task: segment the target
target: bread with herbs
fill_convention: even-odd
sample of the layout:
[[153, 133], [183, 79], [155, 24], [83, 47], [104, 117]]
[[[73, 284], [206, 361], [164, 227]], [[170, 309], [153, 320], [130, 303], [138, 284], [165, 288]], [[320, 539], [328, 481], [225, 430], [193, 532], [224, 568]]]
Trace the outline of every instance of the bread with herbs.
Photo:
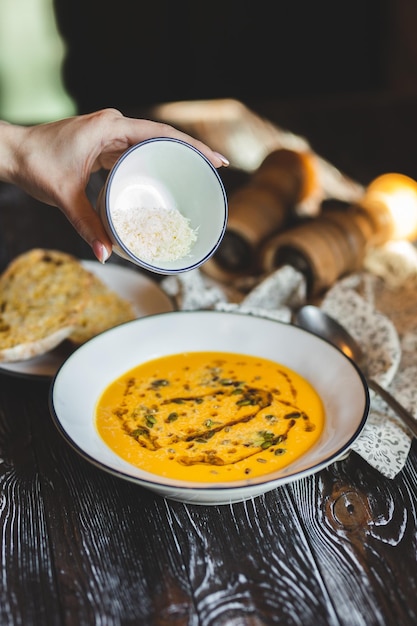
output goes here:
[[11, 262], [0, 277], [0, 362], [10, 362], [24, 360], [46, 353], [66, 340], [80, 343], [107, 328], [135, 317], [131, 304], [109, 290], [92, 272], [88, 271], [76, 257], [62, 251], [37, 248], [19, 255]]

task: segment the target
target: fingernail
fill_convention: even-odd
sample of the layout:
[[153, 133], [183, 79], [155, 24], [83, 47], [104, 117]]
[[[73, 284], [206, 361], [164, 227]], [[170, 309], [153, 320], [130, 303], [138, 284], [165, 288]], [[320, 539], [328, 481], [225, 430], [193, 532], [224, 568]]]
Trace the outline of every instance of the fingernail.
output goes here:
[[92, 246], [93, 251], [95, 255], [99, 262], [103, 264], [107, 261], [110, 256], [105, 246], [98, 240], [94, 240]]
[[228, 165], [229, 167], [230, 163], [228, 159], [225, 156], [218, 152], [214, 151], [214, 154], [221, 160], [223, 165], [227, 167]]

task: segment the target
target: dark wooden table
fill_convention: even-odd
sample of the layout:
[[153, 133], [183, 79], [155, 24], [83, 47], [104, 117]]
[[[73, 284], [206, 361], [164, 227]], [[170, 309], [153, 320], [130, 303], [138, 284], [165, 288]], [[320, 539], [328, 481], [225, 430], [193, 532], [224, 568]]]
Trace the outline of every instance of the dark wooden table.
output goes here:
[[[4, 375], [0, 373], [0, 484], [1, 574], [0, 625], [149, 626], [252, 626], [267, 625], [334, 626], [411, 625], [417, 624], [417, 446], [414, 441], [405, 469], [393, 480], [385, 479], [354, 453], [317, 474], [282, 487], [250, 501], [229, 506], [196, 506], [165, 500], [133, 484], [112, 477], [84, 461], [64, 442], [51, 421], [48, 406], [49, 382]], [[377, 98], [355, 103], [337, 102], [304, 110], [278, 105], [273, 110], [293, 130], [311, 137], [320, 153], [364, 184], [374, 175], [393, 169], [415, 176], [417, 171], [416, 136], [417, 101], [384, 102]], [[40, 204], [13, 187], [0, 184], [0, 268], [20, 252], [35, 246], [56, 247], [90, 259], [91, 253], [57, 210]], [[395, 129], [404, 131], [401, 139]]]

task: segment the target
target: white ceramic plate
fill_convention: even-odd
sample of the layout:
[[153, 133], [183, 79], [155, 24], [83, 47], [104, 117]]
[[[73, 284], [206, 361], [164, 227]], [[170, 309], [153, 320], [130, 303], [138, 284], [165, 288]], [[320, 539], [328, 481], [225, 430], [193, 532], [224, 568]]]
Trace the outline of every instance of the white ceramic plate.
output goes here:
[[[50, 394], [50, 409], [54, 422], [68, 443], [83, 457], [104, 470], [148, 488], [165, 497], [195, 504], [223, 504], [241, 501], [259, 495], [287, 482], [312, 474], [325, 467], [346, 453], [363, 428], [369, 409], [369, 393], [364, 378], [356, 366], [336, 348], [313, 334], [291, 325], [264, 318], [236, 313], [209, 311], [177, 311], [136, 320], [102, 333], [76, 350], [62, 366], [53, 381]], [[94, 413], [97, 400], [108, 384], [128, 370], [142, 362], [168, 354], [204, 350], [225, 351], [255, 355], [274, 360], [294, 370], [310, 381], [322, 398], [326, 413], [326, 424], [321, 438], [310, 451], [287, 467], [266, 477], [221, 484], [194, 483], [160, 477], [138, 469], [120, 458], [102, 441], [95, 428]]]
[[[108, 287], [132, 303], [135, 312], [138, 318], [144, 316], [157, 313], [172, 311], [174, 307], [170, 299], [154, 281], [135, 270], [109, 263], [103, 265], [95, 261], [83, 261], [83, 265], [90, 271], [95, 273]], [[69, 345], [65, 343], [45, 354], [28, 360], [10, 363], [0, 363], [0, 371], [17, 376], [51, 378], [55, 375], [59, 367], [73, 350]]]

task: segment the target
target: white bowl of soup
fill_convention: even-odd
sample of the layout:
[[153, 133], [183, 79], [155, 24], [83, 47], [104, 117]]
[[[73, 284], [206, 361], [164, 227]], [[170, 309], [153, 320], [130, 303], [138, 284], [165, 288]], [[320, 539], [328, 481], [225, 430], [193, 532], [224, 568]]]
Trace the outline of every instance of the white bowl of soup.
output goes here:
[[215, 505], [244, 501], [320, 470], [346, 454], [364, 426], [369, 410], [369, 392], [363, 375], [353, 362], [331, 344], [308, 332], [292, 325], [260, 317], [233, 312], [201, 311], [175, 311], [141, 318], [104, 332], [78, 348], [60, 368], [51, 385], [50, 406], [54, 422], [68, 443], [87, 460], [111, 474], [133, 482], [164, 497], [189, 503]]

